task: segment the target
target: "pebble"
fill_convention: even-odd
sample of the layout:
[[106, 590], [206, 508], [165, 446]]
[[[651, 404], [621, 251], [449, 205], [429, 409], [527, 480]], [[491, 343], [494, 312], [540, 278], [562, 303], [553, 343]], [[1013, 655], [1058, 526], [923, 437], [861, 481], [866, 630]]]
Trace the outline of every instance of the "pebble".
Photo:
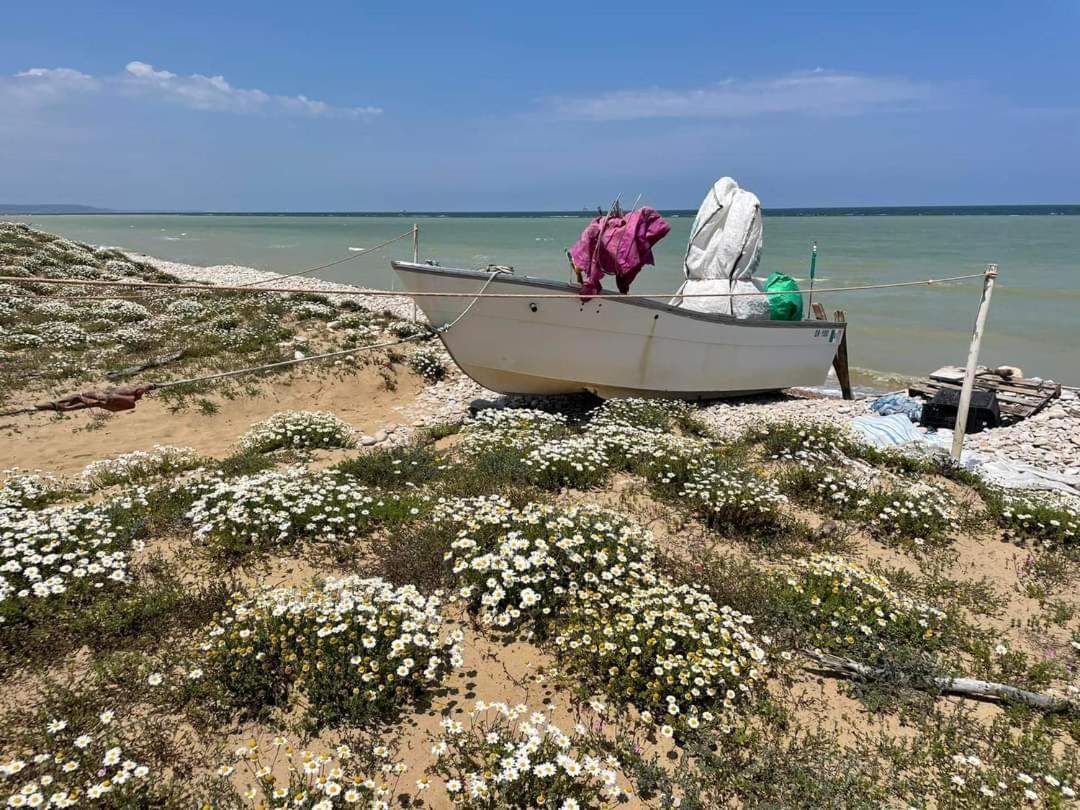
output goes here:
[[362, 446], [372, 446], [377, 443], [377, 439], [373, 436], [369, 435], [365, 435], [361, 437], [360, 442]]
[[1036, 416], [1011, 426], [989, 430], [967, 437], [966, 447], [973, 450], [1035, 465], [1054, 472], [1076, 475], [1080, 467], [1080, 406], [1074, 396], [1070, 395], [1054, 402]]
[[[145, 262], [162, 271], [188, 281], [197, 281], [228, 285], [238, 285], [272, 281], [281, 278], [280, 274], [244, 266], [232, 265], [197, 266], [183, 263], [166, 261], [141, 254], [125, 251], [127, 255], [133, 259]], [[369, 295], [370, 289], [315, 278], [298, 276], [289, 278], [285, 286], [307, 292], [324, 293], [328, 290], [349, 290], [348, 295], [330, 295], [331, 300], [352, 300], [375, 312], [389, 311], [397, 317], [412, 321], [414, 309], [412, 299], [404, 296]], [[416, 309], [417, 320], [427, 322], [423, 313]]]
[[373, 438], [375, 442], [380, 443], [385, 442], [388, 437], [387, 433], [381, 430], [374, 433], [372, 438]]
[[478, 398], [471, 401], [468, 406], [470, 413], [474, 414], [484, 410], [499, 408], [498, 402], [491, 400], [482, 398]]
[[722, 401], [709, 405], [699, 411], [697, 415], [721, 438], [735, 438], [742, 435], [749, 429], [759, 427], [769, 421], [811, 421], [842, 427], [846, 426], [854, 417], [869, 413], [869, 400], [855, 400], [847, 401], [836, 398], [810, 398], [778, 394]]

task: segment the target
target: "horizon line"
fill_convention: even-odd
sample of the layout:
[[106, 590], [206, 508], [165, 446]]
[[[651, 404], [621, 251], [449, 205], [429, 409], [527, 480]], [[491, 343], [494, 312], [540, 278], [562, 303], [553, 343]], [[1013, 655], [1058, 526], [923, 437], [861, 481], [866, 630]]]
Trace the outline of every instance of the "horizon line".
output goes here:
[[[259, 210], [167, 209], [111, 209], [79, 204], [43, 204], [38, 207], [33, 204], [18, 204], [0, 205], [0, 216], [81, 216], [118, 215], [143, 216], [163, 215], [182, 216], [345, 216], [368, 217], [454, 217], [545, 216], [596, 217], [597, 209], [556, 209], [394, 210]], [[803, 206], [762, 207], [763, 214], [786, 216], [804, 214], [828, 215], [856, 214], [862, 212], [889, 213], [898, 215], [931, 212], [969, 213], [1020, 212], [1076, 215], [1080, 214], [1080, 203], [965, 204], [934, 204]], [[660, 212], [672, 215], [695, 215], [698, 208], [657, 207]]]

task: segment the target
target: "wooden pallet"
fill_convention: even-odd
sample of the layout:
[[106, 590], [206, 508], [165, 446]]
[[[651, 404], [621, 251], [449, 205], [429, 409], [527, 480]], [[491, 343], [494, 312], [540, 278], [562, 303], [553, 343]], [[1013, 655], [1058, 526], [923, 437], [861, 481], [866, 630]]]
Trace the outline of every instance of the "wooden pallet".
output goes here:
[[[1021, 378], [1005, 379], [995, 374], [976, 375], [974, 382], [975, 390], [992, 391], [996, 394], [1003, 423], [1008, 425], [1030, 417], [1042, 410], [1053, 400], [1060, 396], [1061, 385]], [[908, 395], [931, 399], [937, 391], [945, 389], [958, 390], [962, 387], [961, 383], [934, 378], [926, 378], [911, 385], [908, 390]]]

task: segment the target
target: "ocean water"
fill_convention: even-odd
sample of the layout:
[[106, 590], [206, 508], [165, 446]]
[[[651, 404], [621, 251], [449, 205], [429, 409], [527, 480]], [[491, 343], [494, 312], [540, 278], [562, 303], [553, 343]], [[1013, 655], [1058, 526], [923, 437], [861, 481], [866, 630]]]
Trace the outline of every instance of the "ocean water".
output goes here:
[[[960, 213], [950, 215], [906, 209], [902, 213], [766, 215], [761, 277], [778, 270], [807, 283], [810, 242], [818, 241], [817, 287], [831, 287], [917, 280], [981, 272], [989, 261], [1000, 267], [980, 359], [986, 365], [1019, 365], [1026, 374], [1078, 385], [1080, 377], [1080, 216], [1045, 214]], [[286, 274], [324, 263], [408, 231], [414, 221], [420, 225], [420, 256], [448, 266], [483, 267], [490, 263], [511, 265], [520, 273], [566, 280], [570, 274], [564, 252], [588, 221], [583, 215], [398, 215], [221, 215], [97, 214], [33, 216], [34, 226], [96, 244], [116, 245], [166, 259], [196, 264], [241, 264]], [[896, 384], [896, 377], [924, 374], [944, 364], [964, 364], [982, 283], [975, 280], [945, 285], [814, 296], [829, 309], [845, 308], [849, 319], [849, 359], [860, 381], [882, 389]], [[694, 212], [669, 213], [673, 231], [656, 249], [657, 265], [642, 272], [633, 291], [669, 294], [681, 283], [681, 261]], [[389, 289], [396, 285], [390, 258], [412, 258], [411, 238], [316, 274], [329, 280]]]

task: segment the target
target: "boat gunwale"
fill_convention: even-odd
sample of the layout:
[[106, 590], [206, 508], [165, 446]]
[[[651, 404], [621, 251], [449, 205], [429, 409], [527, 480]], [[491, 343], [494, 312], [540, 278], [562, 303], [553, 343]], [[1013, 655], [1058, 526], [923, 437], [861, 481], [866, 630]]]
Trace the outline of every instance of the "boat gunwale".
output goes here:
[[[760, 319], [742, 319], [732, 316], [688, 310], [651, 298], [626, 298], [618, 292], [603, 289], [599, 293], [587, 297], [591, 300], [599, 298], [618, 302], [625, 305], [635, 306], [710, 323], [747, 327], [796, 329], [825, 328], [846, 329], [850, 324], [826, 320], [779, 321]], [[395, 270], [486, 281], [492, 274], [484, 270], [446, 267], [393, 259], [390, 266]], [[573, 294], [580, 301], [580, 289], [569, 283], [526, 276], [519, 276], [507, 273], [500, 276], [499, 281], [523, 286]], [[418, 294], [417, 299], [425, 297]]]

